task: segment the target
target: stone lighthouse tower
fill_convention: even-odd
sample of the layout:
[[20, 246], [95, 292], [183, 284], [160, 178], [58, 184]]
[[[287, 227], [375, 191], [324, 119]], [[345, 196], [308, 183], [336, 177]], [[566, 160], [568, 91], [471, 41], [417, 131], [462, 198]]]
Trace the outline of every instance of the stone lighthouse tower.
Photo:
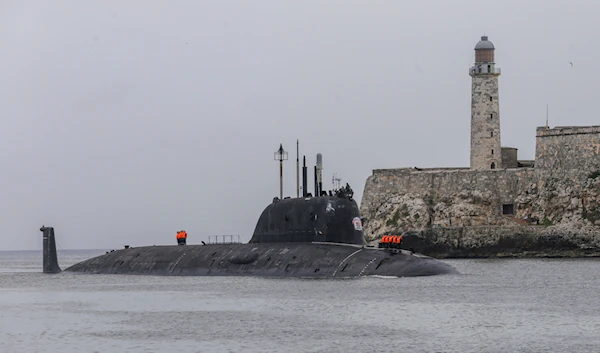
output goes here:
[[470, 168], [477, 170], [493, 169], [502, 168], [502, 159], [500, 133], [500, 121], [498, 93], [498, 78], [500, 74], [500, 69], [495, 67], [494, 52], [494, 45], [489, 41], [487, 36], [482, 36], [480, 41], [475, 45], [475, 63], [470, 69], [470, 74], [472, 81], [471, 124], [471, 137]]

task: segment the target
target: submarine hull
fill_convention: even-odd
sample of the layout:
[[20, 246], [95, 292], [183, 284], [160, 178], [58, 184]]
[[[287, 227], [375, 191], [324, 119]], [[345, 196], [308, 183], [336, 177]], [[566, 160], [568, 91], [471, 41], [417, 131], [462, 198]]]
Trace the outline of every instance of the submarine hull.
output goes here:
[[393, 251], [350, 244], [314, 243], [296, 243], [220, 244], [173, 246], [154, 246], [124, 249], [108, 253], [79, 263], [69, 267], [65, 271], [83, 273], [110, 274], [202, 276], [238, 276], [342, 278], [377, 275], [401, 277], [422, 276], [455, 273], [455, 269], [448, 264], [432, 258], [402, 250]]

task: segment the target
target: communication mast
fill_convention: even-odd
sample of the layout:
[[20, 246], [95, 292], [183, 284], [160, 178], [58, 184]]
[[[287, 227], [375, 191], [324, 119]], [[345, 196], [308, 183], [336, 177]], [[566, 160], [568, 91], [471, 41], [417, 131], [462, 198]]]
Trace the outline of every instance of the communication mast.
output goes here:
[[337, 173], [334, 173], [332, 179], [333, 189], [336, 190], [340, 189], [341, 181], [342, 179], [338, 177], [337, 178]]
[[317, 153], [316, 158], [316, 183], [315, 187], [317, 191], [315, 196], [321, 196], [322, 192], [322, 174], [323, 166], [322, 155], [321, 153]]
[[288, 159], [288, 152], [284, 151], [284, 150], [281, 143], [279, 148], [274, 154], [274, 158], [275, 160], [279, 160], [280, 164], [280, 199], [283, 199], [283, 170], [282, 163], [283, 161]]
[[296, 181], [297, 181], [296, 185], [297, 197], [300, 197], [300, 178], [299, 169], [300, 171], [299, 162], [299, 141], [297, 138], [297, 151], [296, 170]]

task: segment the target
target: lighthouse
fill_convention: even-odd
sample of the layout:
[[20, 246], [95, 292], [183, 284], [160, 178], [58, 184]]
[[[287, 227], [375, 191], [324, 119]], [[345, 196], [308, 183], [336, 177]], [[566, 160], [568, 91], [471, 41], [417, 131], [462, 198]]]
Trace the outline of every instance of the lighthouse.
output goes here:
[[500, 132], [500, 122], [498, 80], [500, 69], [495, 66], [494, 52], [495, 48], [492, 42], [488, 40], [488, 36], [482, 36], [480, 41], [475, 45], [475, 62], [470, 68], [469, 74], [472, 78], [471, 127], [471, 137], [470, 168], [474, 170], [485, 170], [502, 168], [502, 158]]

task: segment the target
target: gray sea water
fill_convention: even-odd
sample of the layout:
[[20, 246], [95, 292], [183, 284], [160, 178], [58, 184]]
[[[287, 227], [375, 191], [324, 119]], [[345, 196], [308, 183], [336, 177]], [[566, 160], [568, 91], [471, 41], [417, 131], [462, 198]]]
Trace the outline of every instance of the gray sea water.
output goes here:
[[[562, 260], [557, 259], [507, 260], [447, 260], [462, 274], [412, 278], [368, 278], [327, 280], [226, 277], [170, 277], [70, 274], [46, 275], [41, 273], [41, 252], [0, 252], [0, 352], [398, 352], [600, 352], [600, 259]], [[104, 251], [61, 251], [58, 256], [62, 267], [99, 254]]]

